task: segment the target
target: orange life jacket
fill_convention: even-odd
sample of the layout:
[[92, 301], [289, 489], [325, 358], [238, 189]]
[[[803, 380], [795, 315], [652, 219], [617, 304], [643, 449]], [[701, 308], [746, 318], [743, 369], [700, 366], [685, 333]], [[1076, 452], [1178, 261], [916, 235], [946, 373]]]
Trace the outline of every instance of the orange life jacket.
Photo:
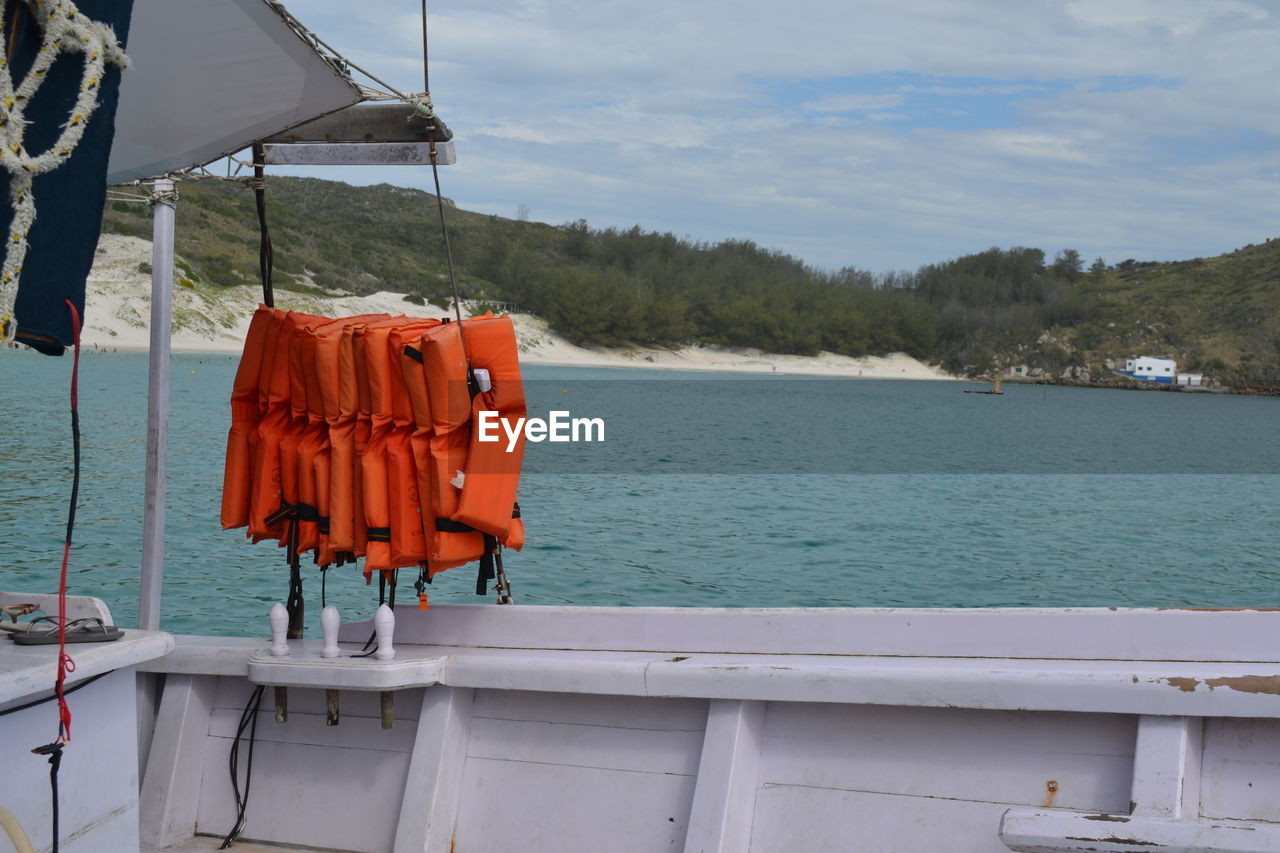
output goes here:
[[[398, 355], [392, 360], [390, 337], [394, 328], [437, 326], [438, 321], [393, 318], [359, 327], [355, 335], [358, 371], [362, 378], [360, 412], [357, 422], [357, 446], [360, 453], [361, 491], [367, 536], [364, 574], [412, 565], [425, 559], [427, 555], [417, 514], [409, 515], [411, 502], [405, 489], [416, 490], [407, 433], [401, 441], [396, 437], [394, 419], [397, 393]], [[368, 432], [362, 446], [360, 425], [367, 414]]]
[[314, 374], [320, 391], [323, 416], [326, 426], [326, 438], [315, 458], [316, 489], [320, 514], [320, 550], [316, 559], [321, 566], [332, 562], [351, 560], [363, 555], [363, 547], [357, 551], [354, 534], [355, 494], [356, 488], [355, 470], [358, 464], [354, 456], [354, 434], [358, 395], [355, 376], [351, 332], [357, 325], [388, 319], [383, 313], [338, 319], [318, 327], [313, 332], [315, 347]]
[[231, 398], [231, 424], [228, 434], [221, 511], [221, 522], [223, 529], [245, 527], [249, 524], [253, 476], [254, 449], [257, 439], [258, 425], [264, 410], [260, 397], [259, 378], [266, 353], [269, 333], [275, 310], [260, 304], [252, 319], [246, 337], [244, 351], [235, 376]]
[[[518, 346], [510, 316], [486, 316], [462, 322], [472, 369], [488, 370], [492, 389], [478, 393], [471, 401], [471, 427], [465, 480], [452, 519], [494, 536], [505, 545], [519, 551], [524, 542], [523, 524], [514, 508], [525, 443], [523, 425], [527, 410], [518, 360]], [[499, 430], [498, 441], [480, 441], [479, 416], [482, 411], [498, 412], [498, 422], [507, 425]], [[514, 446], [507, 439], [507, 430], [516, 431], [519, 426]]]
[[[320, 566], [357, 554], [365, 556], [365, 574], [420, 564], [431, 573], [479, 559], [491, 562], [497, 543], [520, 549], [525, 535], [515, 501], [523, 449], [522, 433], [509, 453], [507, 436], [526, 412], [511, 318], [487, 316], [455, 323], [378, 315], [333, 319], [263, 307], [254, 316], [234, 385], [222, 514], [224, 527], [246, 526], [253, 541], [272, 537], [295, 555], [314, 550]], [[485, 411], [494, 411], [509, 426], [495, 442], [480, 442], [476, 423]], [[488, 371], [490, 384], [483, 391], [469, 384], [469, 367]]]
[[266, 340], [259, 378], [259, 392], [263, 414], [259, 421], [254, 449], [253, 474], [248, 534], [254, 543], [266, 539], [280, 539], [284, 533], [284, 522], [277, 514], [281, 508], [282, 482], [280, 443], [289, 426], [290, 417], [289, 404], [288, 346], [292, 331], [292, 321], [289, 312], [272, 309], [273, 313]]
[[[426, 477], [434, 520], [432, 559], [458, 564], [479, 558], [486, 553], [485, 534], [516, 550], [523, 546], [524, 532], [515, 501], [524, 443], [523, 430], [510, 453], [504, 430], [498, 442], [478, 441], [478, 419], [480, 411], [494, 411], [515, 430], [517, 418], [524, 417], [525, 407], [514, 329], [508, 316], [487, 316], [463, 321], [428, 330], [419, 341], [430, 404], [431, 430]], [[472, 368], [488, 369], [492, 388], [472, 396], [468, 373], [468, 357]]]

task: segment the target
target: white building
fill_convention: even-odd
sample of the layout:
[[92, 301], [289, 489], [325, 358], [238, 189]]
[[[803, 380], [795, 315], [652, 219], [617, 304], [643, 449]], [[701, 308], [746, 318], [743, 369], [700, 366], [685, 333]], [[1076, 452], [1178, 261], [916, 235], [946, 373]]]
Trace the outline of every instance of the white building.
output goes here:
[[1173, 384], [1177, 373], [1177, 366], [1175, 360], [1163, 357], [1141, 356], [1134, 359], [1126, 360], [1125, 368], [1122, 372], [1137, 379], [1165, 384]]

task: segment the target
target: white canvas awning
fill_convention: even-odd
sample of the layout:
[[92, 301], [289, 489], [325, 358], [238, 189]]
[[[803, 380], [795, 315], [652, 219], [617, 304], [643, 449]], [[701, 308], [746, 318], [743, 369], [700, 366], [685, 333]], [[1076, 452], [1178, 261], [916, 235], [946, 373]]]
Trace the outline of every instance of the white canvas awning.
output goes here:
[[133, 66], [123, 74], [114, 141], [108, 169], [108, 183], [119, 183], [204, 164], [311, 119], [362, 101], [361, 89], [311, 47], [265, 0], [135, 0], [127, 48]]

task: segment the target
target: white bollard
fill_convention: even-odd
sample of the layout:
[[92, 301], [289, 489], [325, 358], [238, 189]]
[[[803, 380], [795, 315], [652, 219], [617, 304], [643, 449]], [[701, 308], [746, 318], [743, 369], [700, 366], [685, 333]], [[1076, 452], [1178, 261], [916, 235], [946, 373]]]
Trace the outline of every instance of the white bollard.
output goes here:
[[330, 659], [339, 657], [340, 651], [337, 644], [337, 640], [340, 621], [339, 612], [336, 606], [329, 605], [323, 608], [320, 618], [321, 628], [323, 639], [323, 648], [321, 654], [322, 658]]
[[374, 656], [376, 660], [392, 660], [396, 655], [392, 644], [395, 622], [394, 613], [388, 605], [382, 603], [377, 610], [373, 619], [377, 648]]
[[276, 656], [286, 656], [290, 654], [286, 641], [289, 618], [286, 609], [282, 604], [277, 603], [270, 609], [269, 620], [272, 638], [271, 655]]

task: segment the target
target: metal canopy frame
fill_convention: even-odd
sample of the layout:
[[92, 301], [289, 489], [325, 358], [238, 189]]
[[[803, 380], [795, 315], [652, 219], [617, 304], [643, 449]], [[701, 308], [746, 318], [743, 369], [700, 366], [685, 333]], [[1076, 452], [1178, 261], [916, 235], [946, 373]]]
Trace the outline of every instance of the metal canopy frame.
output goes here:
[[[311, 98], [312, 112], [281, 112], [220, 138], [216, 143], [190, 148], [185, 161], [142, 146], [110, 167], [108, 181], [128, 180], [158, 172], [171, 173], [204, 165], [260, 141], [264, 143], [265, 163], [299, 165], [449, 165], [456, 162], [451, 130], [435, 115], [428, 117], [408, 103], [359, 104], [377, 96], [353, 82], [343, 66], [324, 50], [325, 46], [273, 0], [229, 0], [266, 29], [283, 21], [298, 39], [289, 50], [305, 46], [329, 90], [323, 97], [315, 95], [309, 81], [300, 85], [298, 98]], [[138, 628], [159, 630], [164, 557], [165, 491], [171, 343], [174, 242], [173, 180], [167, 175], [153, 181], [153, 244], [151, 328], [149, 365], [146, 485]], [[158, 14], [203, 8], [207, 0], [135, 0]], [[147, 116], [165, 112], [155, 104], [137, 100], [125, 117], [136, 125]]]
[[451, 130], [436, 116], [428, 117], [412, 112], [402, 104], [378, 103], [352, 106], [319, 118], [263, 140], [266, 165], [431, 165], [433, 142], [436, 165], [450, 165], [456, 162]]

